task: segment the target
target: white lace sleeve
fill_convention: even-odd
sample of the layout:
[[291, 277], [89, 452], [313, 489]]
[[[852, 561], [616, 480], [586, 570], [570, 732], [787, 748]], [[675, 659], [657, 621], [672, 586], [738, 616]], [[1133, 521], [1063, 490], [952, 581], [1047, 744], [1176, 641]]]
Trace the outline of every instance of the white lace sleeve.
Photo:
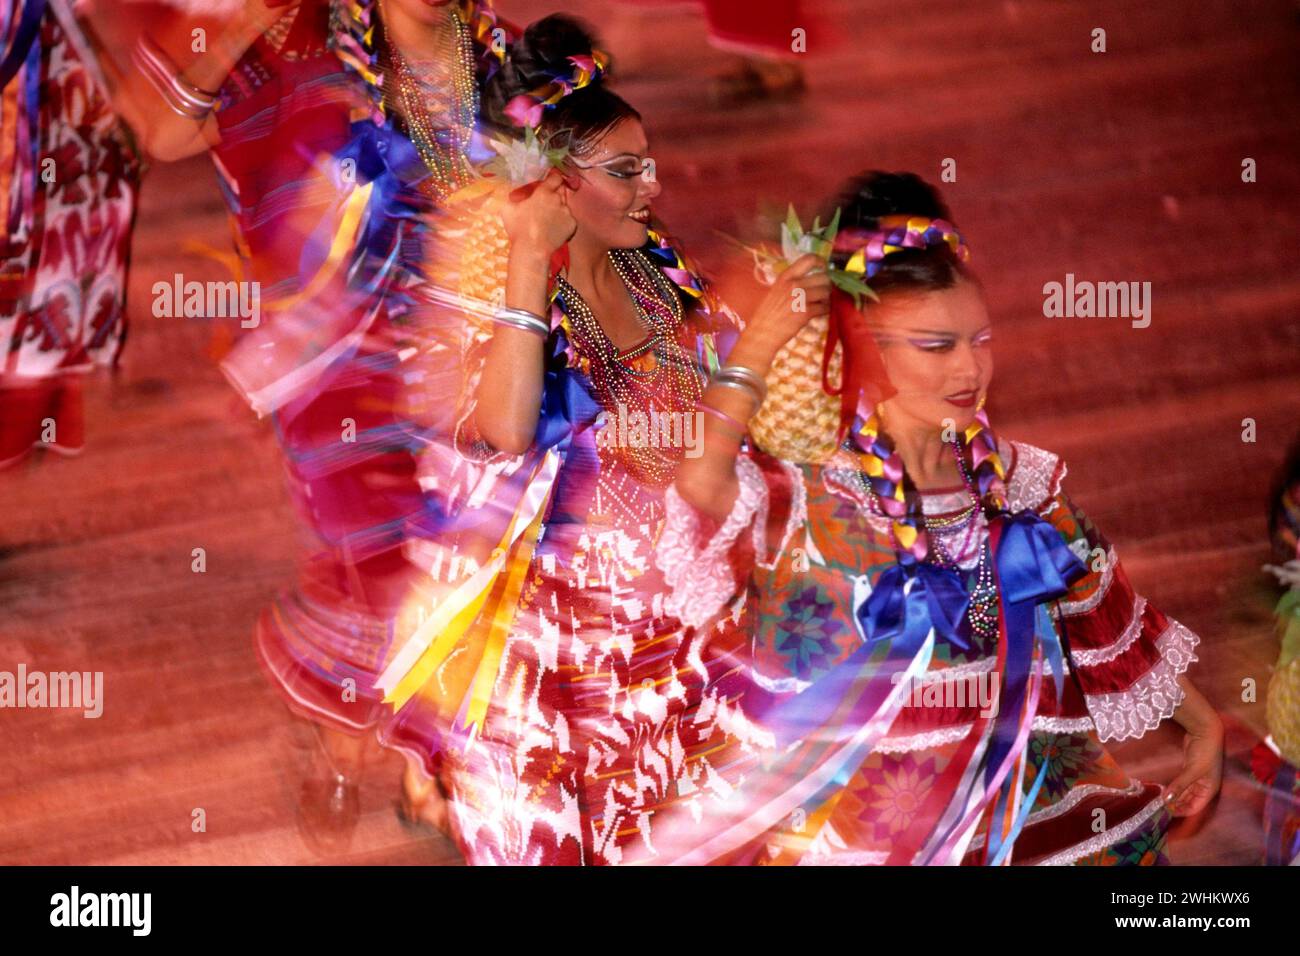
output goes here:
[[[1155, 640], [1155, 647], [1159, 654], [1157, 662], [1127, 687], [1110, 693], [1085, 693], [1085, 700], [1102, 742], [1140, 737], [1173, 715], [1186, 695], [1177, 680], [1198, 658], [1194, 652], [1200, 638], [1177, 621], [1169, 619], [1168, 625]], [[1090, 676], [1088, 665], [1080, 666], [1081, 680]]]
[[701, 548], [699, 542], [699, 513], [670, 486], [666, 494], [666, 524], [656, 549], [656, 563], [664, 575], [668, 590], [665, 609], [688, 626], [699, 628], [720, 610], [736, 591], [736, 577], [728, 553], [741, 534], [753, 524], [760, 528], [765, 524], [768, 499], [767, 487], [759, 469], [750, 459], [742, 456], [737, 460], [736, 469], [739, 491], [731, 511], [714, 536]]

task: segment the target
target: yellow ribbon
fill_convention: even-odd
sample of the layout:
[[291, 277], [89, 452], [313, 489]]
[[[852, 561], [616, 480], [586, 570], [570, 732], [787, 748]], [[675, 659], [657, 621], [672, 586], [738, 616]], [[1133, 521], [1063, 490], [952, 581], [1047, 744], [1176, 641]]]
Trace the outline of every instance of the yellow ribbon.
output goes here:
[[[487, 711], [500, 662], [541, 528], [554, 477], [554, 462], [549, 455], [539, 467], [490, 560], [487, 564], [440, 602], [432, 617], [420, 625], [376, 682], [385, 693], [384, 701], [396, 711], [427, 686], [431, 677], [459, 651], [470, 656], [457, 664], [455, 686], [444, 691], [427, 690], [427, 696], [445, 716], [454, 716], [463, 701], [466, 705], [465, 725], [473, 729], [480, 727]], [[414, 652], [419, 655], [413, 663], [405, 663]]]
[[310, 300], [322, 292], [337, 271], [344, 259], [354, 247], [374, 183], [367, 183], [352, 191], [345, 203], [340, 223], [331, 242], [328, 257], [302, 291], [265, 303], [268, 308], [279, 310], [292, 309]]

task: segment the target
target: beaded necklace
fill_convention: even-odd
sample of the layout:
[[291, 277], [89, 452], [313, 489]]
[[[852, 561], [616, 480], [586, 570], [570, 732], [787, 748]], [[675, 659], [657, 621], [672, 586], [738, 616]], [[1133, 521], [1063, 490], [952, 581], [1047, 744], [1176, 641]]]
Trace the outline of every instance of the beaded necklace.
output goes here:
[[[385, 100], [391, 96], [398, 106], [410, 137], [431, 175], [421, 183], [421, 190], [434, 201], [441, 202], [471, 181], [473, 175], [465, 155], [472, 137], [479, 104], [475, 70], [473, 42], [469, 29], [453, 6], [448, 12], [448, 22], [439, 33], [440, 47], [430, 63], [446, 85], [420, 78], [385, 33], [382, 38], [381, 61], [384, 74]], [[428, 103], [433, 103], [439, 114], [435, 122]]]
[[[963, 573], [952, 547], [944, 542], [965, 531], [962, 546], [969, 540], [972, 526], [980, 515], [980, 501], [975, 489], [975, 483], [966, 466], [959, 445], [954, 441], [950, 443], [966, 490], [971, 495], [971, 503], [954, 515], [943, 518], [922, 517], [935, 559], [933, 563]], [[987, 539], [979, 544], [980, 552], [973, 585], [970, 589], [967, 616], [973, 632], [984, 640], [996, 634], [998, 623], [998, 594], [993, 572], [990, 549]], [[858, 483], [868, 498], [869, 510], [877, 516], [888, 517], [881, 505], [867, 473], [859, 468], [857, 472]], [[963, 549], [959, 546], [955, 550], [959, 555]], [[979, 535], [979, 529], [974, 527], [974, 533]]]
[[[621, 408], [624, 416], [670, 413], [681, 416], [693, 414], [704, 388], [696, 363], [676, 338], [684, 317], [681, 299], [673, 285], [641, 250], [611, 250], [610, 262], [630, 295], [643, 328], [649, 332], [645, 340], [621, 352], [609, 338], [586, 302], [563, 274], [557, 276], [558, 299], [568, 321], [575, 349], [584, 357], [598, 402], [607, 413], [617, 419]], [[662, 488], [671, 482], [685, 450], [683, 441], [670, 448], [621, 442], [614, 445], [617, 457], [635, 479], [645, 485]]]

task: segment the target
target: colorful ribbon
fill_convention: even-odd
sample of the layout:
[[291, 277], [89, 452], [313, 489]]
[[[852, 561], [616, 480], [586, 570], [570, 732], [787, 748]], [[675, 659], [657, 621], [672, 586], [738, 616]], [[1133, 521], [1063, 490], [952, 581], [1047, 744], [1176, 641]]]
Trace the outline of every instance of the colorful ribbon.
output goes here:
[[7, 86], [26, 60], [38, 37], [45, 6], [45, 0], [28, 0], [22, 6], [22, 12], [14, 31], [12, 41], [4, 52], [3, 60], [0, 60], [0, 88]]
[[843, 271], [869, 279], [878, 273], [886, 256], [907, 249], [919, 249], [946, 243], [961, 262], [969, 260], [969, 250], [953, 224], [943, 219], [901, 215], [880, 217], [876, 229], [846, 229], [839, 232], [835, 238], [834, 251], [849, 254]]
[[527, 92], [516, 95], [507, 105], [504, 111], [518, 126], [535, 129], [540, 126], [545, 110], [558, 104], [564, 97], [589, 85], [601, 76], [606, 69], [609, 61], [607, 54], [598, 50], [593, 50], [590, 55], [570, 56], [567, 61], [573, 66], [570, 71], [553, 73], [550, 80]]

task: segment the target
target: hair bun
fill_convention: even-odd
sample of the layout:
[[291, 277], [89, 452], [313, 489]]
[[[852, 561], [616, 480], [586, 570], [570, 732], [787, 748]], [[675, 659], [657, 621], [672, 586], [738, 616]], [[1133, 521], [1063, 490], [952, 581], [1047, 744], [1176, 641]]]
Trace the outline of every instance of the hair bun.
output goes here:
[[522, 36], [513, 46], [509, 59], [522, 93], [556, 78], [572, 73], [574, 68], [569, 58], [580, 56], [591, 56], [597, 45], [594, 35], [582, 21], [565, 14], [553, 14], [529, 25]]
[[893, 215], [906, 215], [951, 220], [951, 215], [936, 190], [914, 173], [871, 171], [851, 180], [841, 192], [837, 205], [841, 212], [841, 227], [875, 228], [880, 218]]
[[[482, 107], [484, 118], [500, 128], [512, 129], [515, 125], [504, 112], [515, 97], [532, 92], [558, 78], [571, 76], [576, 68], [571, 57], [590, 57], [597, 48], [597, 41], [592, 31], [583, 21], [565, 14], [552, 14], [529, 25], [521, 36], [512, 44], [503, 68], [497, 71], [485, 85], [482, 94]], [[597, 74], [587, 86], [599, 85], [601, 76]]]

